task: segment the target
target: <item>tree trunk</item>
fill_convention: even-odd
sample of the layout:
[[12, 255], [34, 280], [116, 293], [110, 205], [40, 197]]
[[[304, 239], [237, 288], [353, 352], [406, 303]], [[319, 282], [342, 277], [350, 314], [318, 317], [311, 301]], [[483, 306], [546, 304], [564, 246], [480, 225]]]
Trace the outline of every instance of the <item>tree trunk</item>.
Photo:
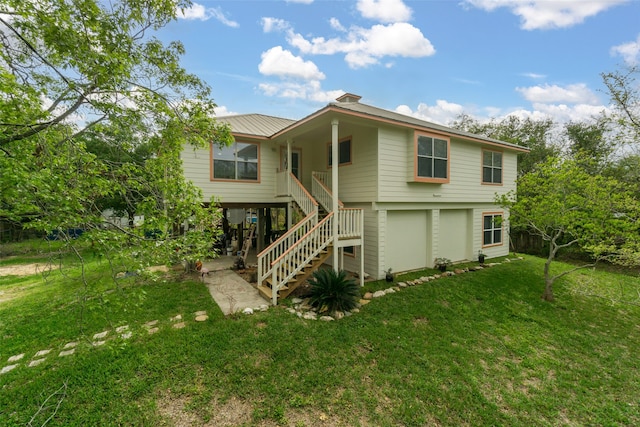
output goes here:
[[555, 243], [560, 234], [556, 234], [550, 243], [549, 253], [546, 261], [544, 267], [544, 272], [545, 288], [543, 293], [541, 297], [544, 301], [552, 302], [554, 301], [553, 286], [554, 279], [550, 273], [550, 266], [555, 256], [558, 249], [557, 245]]
[[552, 302], [556, 299], [554, 299], [553, 288], [553, 280], [549, 278], [545, 278], [545, 288], [543, 293], [541, 297], [544, 301]]

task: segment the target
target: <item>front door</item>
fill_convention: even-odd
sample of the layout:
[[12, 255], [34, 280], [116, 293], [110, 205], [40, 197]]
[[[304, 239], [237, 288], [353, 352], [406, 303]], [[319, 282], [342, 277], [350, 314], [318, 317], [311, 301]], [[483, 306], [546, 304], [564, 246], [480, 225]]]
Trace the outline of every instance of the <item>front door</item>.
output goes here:
[[[291, 148], [291, 170], [295, 177], [300, 181], [301, 173], [301, 148]], [[281, 170], [287, 170], [287, 150], [285, 146], [281, 150]]]

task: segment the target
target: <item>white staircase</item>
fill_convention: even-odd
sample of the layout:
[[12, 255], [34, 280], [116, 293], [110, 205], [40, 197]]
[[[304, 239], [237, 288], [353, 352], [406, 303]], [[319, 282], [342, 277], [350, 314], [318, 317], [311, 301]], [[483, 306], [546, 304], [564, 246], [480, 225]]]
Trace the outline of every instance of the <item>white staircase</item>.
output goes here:
[[[258, 289], [261, 295], [276, 305], [279, 298], [286, 297], [310, 276], [314, 270], [324, 263], [334, 250], [333, 221], [338, 221], [338, 239], [361, 239], [363, 232], [363, 211], [359, 209], [344, 209], [341, 201], [337, 220], [331, 211], [332, 197], [327, 181], [327, 174], [314, 172], [312, 190], [313, 196], [309, 193], [293, 174], [289, 173], [284, 177], [278, 179], [288, 179], [287, 184], [289, 195], [307, 216], [258, 255]], [[328, 214], [319, 222], [319, 203]]]

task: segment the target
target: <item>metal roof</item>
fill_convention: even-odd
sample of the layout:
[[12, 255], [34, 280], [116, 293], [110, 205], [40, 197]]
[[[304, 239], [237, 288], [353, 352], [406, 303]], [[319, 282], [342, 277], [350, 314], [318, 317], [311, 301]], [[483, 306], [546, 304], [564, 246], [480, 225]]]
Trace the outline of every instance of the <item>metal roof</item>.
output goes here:
[[295, 123], [296, 120], [287, 119], [259, 114], [242, 114], [244, 115], [224, 116], [216, 118], [220, 122], [227, 123], [231, 126], [232, 132], [237, 133], [264, 137], [268, 137]]
[[479, 135], [419, 119], [399, 113], [364, 104], [357, 102], [332, 102], [326, 108], [335, 110], [338, 109], [351, 111], [360, 114], [375, 118], [396, 122], [413, 127], [425, 128], [444, 133], [470, 139], [484, 141], [520, 150], [529, 151], [526, 147]]
[[281, 118], [259, 114], [249, 114], [219, 117], [218, 120], [230, 124], [233, 133], [251, 135], [259, 137], [270, 138], [278, 134], [282, 135], [306, 122], [322, 115], [330, 111], [341, 111], [347, 114], [356, 114], [374, 120], [392, 122], [398, 125], [416, 128], [428, 129], [450, 135], [478, 141], [492, 143], [522, 151], [529, 151], [526, 147], [471, 133], [419, 119], [399, 113], [358, 102], [359, 96], [351, 94], [345, 94], [335, 102], [330, 103], [322, 109], [300, 120], [296, 120]]

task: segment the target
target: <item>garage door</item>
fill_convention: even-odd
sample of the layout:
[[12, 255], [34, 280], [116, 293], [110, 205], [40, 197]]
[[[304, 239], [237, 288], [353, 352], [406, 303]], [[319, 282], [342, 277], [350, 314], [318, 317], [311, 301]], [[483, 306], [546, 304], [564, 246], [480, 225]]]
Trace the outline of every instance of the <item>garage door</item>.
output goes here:
[[422, 268], [427, 265], [427, 215], [426, 211], [387, 211], [387, 218], [385, 256], [386, 268], [392, 268], [394, 272], [404, 271]]
[[439, 245], [438, 256], [448, 258], [455, 262], [468, 259], [467, 250], [469, 236], [468, 233], [468, 220], [469, 210], [440, 210]]

